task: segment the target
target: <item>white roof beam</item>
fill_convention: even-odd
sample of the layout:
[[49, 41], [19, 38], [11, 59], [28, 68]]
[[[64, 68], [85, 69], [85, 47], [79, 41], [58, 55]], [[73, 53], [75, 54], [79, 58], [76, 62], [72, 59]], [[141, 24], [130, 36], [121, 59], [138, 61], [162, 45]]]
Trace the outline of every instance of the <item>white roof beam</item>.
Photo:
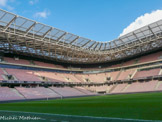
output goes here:
[[45, 32], [42, 37], [45, 38], [45, 37], [52, 29], [52, 27], [50, 27], [50, 29]]
[[155, 36], [157, 36], [155, 34], [150, 27], [149, 25], [148, 27], [151, 33]]
[[115, 41], [116, 40], [113, 41], [116, 47], [117, 47], [117, 45]]
[[125, 44], [125, 42], [120, 38], [117, 39], [120, 40], [123, 44], [124, 46]]
[[97, 43], [93, 49], [95, 50], [97, 47], [99, 43], [98, 41]]
[[75, 36], [71, 34], [71, 36], [64, 41], [67, 43], [68, 43], [68, 41], [71, 37]]
[[76, 41], [76, 40], [80, 38], [78, 35], [74, 40], [73, 40], [68, 44], [71, 44]]
[[7, 30], [10, 25], [13, 21], [16, 21], [14, 20], [18, 17], [16, 16], [14, 16], [12, 20], [11, 18], [11, 21], [5, 26], [4, 31]]
[[89, 48], [90, 48], [97, 42], [95, 42], [88, 47]]
[[102, 43], [99, 48], [99, 50], [100, 50], [103, 44], [104, 43]]
[[56, 41], [58, 41], [64, 36], [68, 33], [66, 32], [60, 36]]
[[86, 46], [90, 41], [91, 43], [91, 40], [89, 40], [89, 41], [82, 45], [81, 47], [82, 47]]
[[140, 40], [134, 32], [133, 33], [133, 34], [136, 38], [138, 40], [141, 42], [142, 42], [141, 39]]
[[18, 25], [18, 29], [24, 25], [27, 21], [26, 19], [19, 27]]
[[44, 25], [37, 31], [36, 32], [35, 34], [39, 33], [45, 26]]
[[106, 49], [108, 43], [105, 43], [104, 50]]
[[5, 13], [0, 17], [0, 21], [6, 14], [8, 13]]
[[25, 35], [27, 35], [30, 30], [36, 25], [36, 22], [35, 22], [26, 30], [25, 34], [26, 33]]

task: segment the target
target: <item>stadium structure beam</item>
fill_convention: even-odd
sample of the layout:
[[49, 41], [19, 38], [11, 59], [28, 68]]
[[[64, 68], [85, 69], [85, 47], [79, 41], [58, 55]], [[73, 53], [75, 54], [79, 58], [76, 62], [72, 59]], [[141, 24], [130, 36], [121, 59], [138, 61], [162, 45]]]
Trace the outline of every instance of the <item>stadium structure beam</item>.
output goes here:
[[142, 44], [141, 38], [140, 40], [134, 32], [132, 32], [136, 39], [140, 41]]
[[64, 34], [63, 34], [56, 40], [57, 42], [61, 40], [60, 39], [64, 37], [67, 33], [66, 31]]
[[36, 22], [35, 22], [26, 30], [25, 35], [27, 35], [30, 30], [36, 25]]
[[85, 47], [86, 45], [92, 41], [93, 40], [89, 40], [89, 41], [82, 45], [81, 47]]
[[49, 30], [47, 30], [43, 35], [42, 34], [43, 40], [47, 34], [52, 30], [52, 28], [51, 26]]
[[97, 42], [97, 43], [93, 49], [95, 50], [99, 44], [99, 42]]
[[106, 50], [107, 43], [105, 43], [104, 50]]
[[5, 36], [9, 44], [9, 49], [11, 50], [12, 47], [13, 49], [17, 54], [17, 51], [14, 46], [13, 46], [11, 41], [9, 37], [9, 34], [5, 34]]
[[102, 43], [99, 48], [99, 50], [100, 50], [103, 44], [104, 43]]
[[123, 44], [124, 46], [125, 44], [125, 43], [119, 36], [118, 40], [120, 40]]
[[81, 37], [77, 36], [76, 38], [69, 43], [70, 44], [74, 43], [74, 42]]
[[18, 26], [18, 31], [19, 29], [19, 28], [23, 26], [27, 21], [26, 19], [22, 24]]
[[116, 47], [117, 47], [117, 45], [115, 41], [116, 40], [113, 41]]
[[1, 19], [8, 13], [5, 12], [0, 18]]
[[110, 49], [112, 49], [111, 44], [111, 42], [109, 42]]
[[151, 33], [155, 36], [157, 36], [155, 34], [150, 27], [149, 25], [148, 27]]
[[44, 24], [38, 31], [37, 30], [35, 34], [39, 33], [45, 26]]
[[[152, 34], [150, 30], [150, 35], [147, 35], [147, 31], [149, 31], [149, 28], [147, 28], [139, 29], [123, 36], [122, 40], [116, 39], [116, 41], [107, 42], [107, 43], [98, 42], [83, 38], [76, 35], [73, 37], [74, 34], [69, 33], [58, 29], [51, 30], [51, 37], [46, 35], [49, 28], [48, 28], [46, 32], [43, 31], [46, 30], [46, 27], [51, 27], [40, 23], [21, 17], [20, 18], [23, 18], [23, 21], [21, 21], [21, 23], [25, 20], [28, 20], [30, 22], [30, 26], [24, 27], [22, 25], [18, 26], [24, 28], [22, 29], [17, 27], [20, 23], [16, 23], [17, 24], [15, 28], [10, 28], [10, 25], [8, 25], [8, 31], [4, 31], [5, 26], [3, 26], [3, 23], [9, 23], [1, 17], [0, 20], [0, 29], [2, 30], [0, 33], [0, 38], [7, 38], [3, 35], [8, 35], [8, 41], [1, 42], [0, 44], [6, 44], [5, 50], [14, 51], [18, 53], [28, 54], [41, 57], [44, 58], [53, 60], [55, 58], [60, 61], [64, 62], [79, 63], [99, 63], [111, 61], [116, 60], [130, 56], [136, 55], [153, 49], [160, 48], [162, 41], [159, 40], [162, 39], [160, 35], [162, 32], [161, 28], [158, 32], [154, 33], [154, 28], [158, 28], [156, 27], [162, 28], [162, 20], [159, 21], [161, 22], [155, 22], [155, 24], [151, 25], [146, 25], [149, 26], [153, 33]], [[38, 27], [40, 27], [38, 31], [33, 28], [36, 24], [42, 24]], [[10, 13], [6, 12], [2, 16], [6, 17], [6, 13], [10, 15]], [[67, 37], [62, 41], [60, 37]], [[12, 14], [11, 14], [13, 19], [16, 15]], [[152, 35], [155, 35], [155, 38], [149, 38], [153, 36]], [[33, 29], [33, 33], [31, 31], [32, 27]], [[15, 19], [19, 19], [19, 17], [17, 17]], [[16, 30], [16, 33], [14, 33], [14, 30]], [[74, 39], [71, 41], [72, 38], [76, 38]], [[73, 42], [78, 42], [74, 44], [73, 43]], [[38, 32], [34, 33], [36, 30]], [[56, 42], [58, 39], [58, 43]], [[44, 35], [44, 37], [41, 36]], [[10, 47], [10, 49], [7, 48]], [[53, 37], [55, 38], [50, 38]], [[50, 41], [47, 40], [49, 39]]]
[[[75, 35], [71, 35], [70, 37], [65, 40], [68, 40]], [[69, 44], [69, 42], [67, 41], [63, 41], [65, 42]]]
[[88, 47], [90, 49], [96, 42], [95, 42]]
[[6, 31], [13, 21], [16, 21], [14, 20], [18, 17], [16, 16], [14, 16], [12, 20], [11, 18], [11, 21], [5, 26], [4, 31]]

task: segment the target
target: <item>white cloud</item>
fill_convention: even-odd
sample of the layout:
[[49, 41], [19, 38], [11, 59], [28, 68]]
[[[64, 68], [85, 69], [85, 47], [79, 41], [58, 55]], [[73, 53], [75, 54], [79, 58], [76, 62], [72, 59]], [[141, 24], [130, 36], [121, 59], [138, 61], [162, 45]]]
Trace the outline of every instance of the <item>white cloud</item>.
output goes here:
[[11, 11], [14, 10], [14, 7], [8, 5], [6, 8]]
[[14, 8], [8, 4], [10, 3], [8, 2], [13, 2], [13, 0], [0, 0], [0, 6], [7, 9], [8, 10], [13, 10]]
[[34, 5], [34, 4], [38, 3], [39, 0], [30, 0], [29, 3], [30, 5]]
[[133, 22], [123, 30], [123, 31], [120, 35], [119, 37], [135, 30], [144, 26], [152, 23], [161, 19], [162, 19], [162, 10], [155, 10], [157, 11], [153, 11], [150, 13], [146, 13], [143, 15], [139, 17]]
[[5, 7], [7, 5], [7, 1], [9, 0], [0, 0], [0, 6]]
[[36, 12], [34, 15], [35, 18], [47, 18], [48, 15], [49, 17], [50, 13], [50, 12], [46, 10], [45, 10], [41, 12]]

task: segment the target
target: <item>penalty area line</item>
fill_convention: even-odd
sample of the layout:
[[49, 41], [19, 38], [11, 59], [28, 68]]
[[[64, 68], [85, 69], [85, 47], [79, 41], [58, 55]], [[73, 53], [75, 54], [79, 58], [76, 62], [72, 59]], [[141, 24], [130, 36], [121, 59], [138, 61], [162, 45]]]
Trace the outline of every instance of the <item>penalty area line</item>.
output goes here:
[[68, 117], [81, 118], [97, 119], [110, 120], [121, 120], [132, 121], [147, 122], [162, 122], [162, 121], [158, 120], [149, 120], [137, 119], [133, 119], [121, 118], [107, 117], [101, 117], [87, 116], [73, 115], [58, 114], [46, 113], [32, 112], [17, 111], [4, 110], [0, 110], [0, 112], [16, 113], [31, 114], [43, 115], [56, 116]]

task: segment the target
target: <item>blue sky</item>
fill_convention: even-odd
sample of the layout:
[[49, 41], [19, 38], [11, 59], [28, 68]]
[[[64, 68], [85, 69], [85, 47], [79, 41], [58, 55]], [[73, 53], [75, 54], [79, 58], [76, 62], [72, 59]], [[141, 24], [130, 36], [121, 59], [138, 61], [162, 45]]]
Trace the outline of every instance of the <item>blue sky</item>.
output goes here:
[[17, 14], [26, 17], [30, 19], [35, 20], [48, 25], [67, 31], [78, 35], [84, 37], [94, 40], [99, 41], [107, 41], [115, 39], [122, 33], [124, 29], [131, 30], [133, 27], [126, 28], [134, 22], [135, 29], [138, 25], [142, 26], [146, 23], [152, 19], [145, 18], [148, 12], [149, 18], [152, 18], [152, 12], [159, 10], [154, 18], [156, 19], [159, 14], [162, 14], [162, 0], [0, 0], [0, 8]]

